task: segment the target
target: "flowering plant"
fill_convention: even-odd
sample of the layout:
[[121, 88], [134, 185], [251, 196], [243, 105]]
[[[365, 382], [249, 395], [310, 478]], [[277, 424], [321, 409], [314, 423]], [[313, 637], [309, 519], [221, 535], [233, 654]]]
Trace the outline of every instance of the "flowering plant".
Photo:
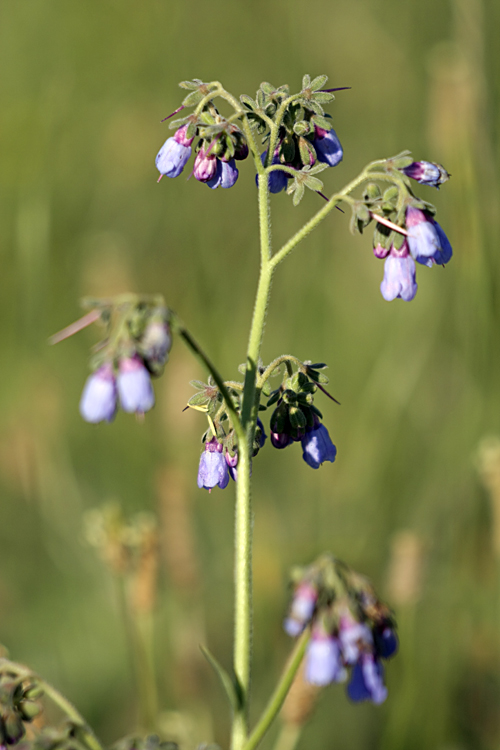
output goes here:
[[[381, 703], [387, 698], [382, 662], [398, 651], [394, 615], [378, 598], [369, 581], [330, 554], [323, 554], [313, 564], [292, 570], [293, 596], [283, 628], [296, 640], [292, 653], [261, 717], [249, 727], [252, 617], [252, 528], [251, 479], [253, 460], [266, 445], [281, 450], [300, 441], [304, 462], [315, 470], [338, 455], [315, 398], [319, 393], [335, 401], [327, 389], [326, 365], [283, 354], [264, 365], [260, 355], [273, 278], [280, 263], [335, 209], [351, 211], [351, 231], [361, 233], [373, 225], [373, 254], [386, 260], [381, 292], [385, 300], [412, 300], [417, 292], [416, 262], [429, 267], [446, 264], [452, 256], [451, 244], [435, 219], [435, 207], [414, 195], [411, 180], [437, 187], [450, 176], [439, 164], [413, 161], [408, 152], [369, 163], [351, 182], [328, 198], [318, 175], [342, 161], [343, 149], [325, 107], [335, 99], [324, 75], [312, 79], [305, 75], [299, 92], [291, 94], [288, 87], [262, 83], [254, 99], [243, 94], [238, 100], [218, 82], [186, 81], [179, 85], [188, 92], [180, 107], [168, 118], [175, 133], [162, 145], [155, 162], [161, 177], [179, 178], [194, 152], [193, 176], [213, 189], [235, 187], [239, 172], [236, 164], [250, 158], [256, 171], [260, 243], [260, 272], [245, 362], [239, 369], [243, 380], [226, 380], [177, 315], [160, 296], [124, 295], [110, 299], [86, 299], [87, 315], [52, 338], [54, 344], [93, 322], [105, 327], [105, 336], [92, 355], [91, 370], [80, 401], [80, 413], [88, 423], [112, 422], [118, 407], [142, 417], [155, 405], [152, 379], [162, 374], [175, 336], [180, 337], [208, 372], [207, 382], [193, 381], [194, 392], [187, 406], [206, 415], [197, 481], [199, 489], [226, 489], [233, 479], [236, 493], [235, 558], [234, 659], [232, 675], [222, 668], [214, 656], [205, 650], [227, 693], [232, 712], [231, 750], [254, 750], [278, 715], [305, 655], [305, 681], [318, 686], [348, 681], [347, 694], [351, 700]], [[42, 691], [65, 711], [69, 721], [63, 730], [46, 729], [25, 741], [39, 747], [101, 750], [101, 745], [79, 713], [59, 693], [26, 668], [4, 659], [0, 664], [0, 698], [4, 742], [17, 744], [39, 709], [36, 700]], [[286, 191], [296, 207], [308, 188], [326, 202], [281, 248], [272, 248], [270, 195]], [[142, 721], [147, 730], [155, 730], [155, 698], [145, 701]], [[152, 737], [131, 740], [126, 747], [173, 746]], [[221, 105], [229, 105], [231, 113], [224, 116]], [[271, 409], [268, 421], [262, 414]], [[280, 379], [273, 389], [271, 379]]]

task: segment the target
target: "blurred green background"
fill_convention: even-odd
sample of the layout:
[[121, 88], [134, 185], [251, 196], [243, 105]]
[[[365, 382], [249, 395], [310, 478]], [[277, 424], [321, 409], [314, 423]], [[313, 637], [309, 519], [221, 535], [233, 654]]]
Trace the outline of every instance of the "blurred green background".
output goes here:
[[[324, 176], [327, 193], [343, 186], [368, 162], [410, 148], [416, 157], [442, 162], [453, 177], [439, 193], [423, 186], [418, 193], [434, 203], [456, 254], [445, 270], [418, 268], [419, 291], [413, 303], [385, 302], [378, 291], [384, 265], [371, 255], [371, 236], [351, 237], [347, 217], [336, 212], [278, 269], [262, 353], [265, 362], [284, 352], [330, 364], [331, 390], [343, 406], [317, 399], [338, 450], [338, 460], [314, 472], [303, 463], [298, 445], [280, 453], [267, 446], [254, 465], [255, 547], [254, 715], [262, 707], [291, 645], [280, 627], [287, 602], [287, 570], [292, 563], [308, 563], [326, 548], [368, 576], [397, 613], [401, 643], [400, 656], [387, 666], [389, 698], [383, 707], [349, 704], [340, 685], [325, 690], [299, 748], [487, 750], [500, 744], [500, 467], [495, 446], [478, 460], [478, 447], [485, 436], [500, 434], [498, 204], [499, 49], [500, 4], [492, 0], [337, 0], [172, 3], [164, 0], [3, 0], [0, 10], [1, 101], [1, 250], [0, 569], [0, 638], [14, 659], [30, 664], [74, 700], [106, 743], [134, 730], [136, 697], [116, 587], [83, 533], [85, 513], [114, 498], [127, 513], [156, 512], [160, 521], [159, 593], [155, 610], [156, 654], [165, 732], [190, 746], [212, 738], [227, 744], [228, 718], [221, 689], [197, 648], [205, 642], [227, 668], [231, 661], [233, 488], [208, 494], [195, 487], [203, 416], [181, 411], [192, 391], [187, 381], [204, 375], [178, 340], [164, 376], [156, 384], [157, 406], [142, 424], [120, 412], [112, 425], [87, 426], [78, 415], [78, 401], [87, 373], [87, 352], [99, 335], [92, 328], [51, 349], [46, 338], [79, 316], [79, 297], [128, 291], [161, 292], [230, 379], [243, 359], [258, 268], [255, 183], [250, 162], [243, 163], [236, 189], [212, 191], [185, 176], [157, 184], [154, 156], [171, 131], [159, 121], [180, 104], [179, 79], [220, 79], [231, 92], [254, 94], [262, 79], [299, 89], [303, 73], [330, 75], [330, 86], [349, 86], [329, 108], [344, 149], [344, 163]], [[282, 193], [272, 198], [275, 243], [283, 241], [320, 206], [320, 199], [309, 193], [296, 210]]]

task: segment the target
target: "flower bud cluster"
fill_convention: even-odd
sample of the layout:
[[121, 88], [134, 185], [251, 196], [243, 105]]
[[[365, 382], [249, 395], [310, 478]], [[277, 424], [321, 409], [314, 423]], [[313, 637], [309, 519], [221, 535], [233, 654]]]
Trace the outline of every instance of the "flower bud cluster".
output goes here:
[[167, 310], [162, 305], [148, 304], [138, 298], [123, 303], [119, 297], [116, 302], [99, 303], [101, 318], [108, 328], [107, 336], [93, 359], [93, 372], [86, 381], [80, 402], [80, 413], [87, 422], [94, 423], [113, 420], [119, 404], [126, 413], [144, 414], [154, 406], [155, 398], [150, 376], [160, 376], [167, 361], [172, 342]]
[[16, 745], [25, 733], [25, 724], [32, 722], [41, 711], [41, 707], [37, 701], [42, 695], [42, 691], [35, 682], [21, 678], [17, 675], [8, 671], [0, 673], [0, 741], [2, 745]]
[[279, 388], [272, 392], [267, 405], [277, 404], [270, 418], [271, 442], [275, 448], [283, 449], [295, 442], [301, 441], [304, 462], [316, 470], [325, 461], [335, 462], [337, 451], [326, 428], [321, 422], [322, 414], [315, 406], [313, 402], [313, 397], [318, 387], [317, 383], [320, 378], [324, 382], [328, 382], [327, 378], [318, 370], [326, 365], [307, 365], [304, 371], [300, 370], [284, 380]]
[[[201, 111], [172, 122], [171, 127], [177, 127], [175, 134], [164, 143], [156, 157], [156, 166], [161, 176], [174, 178], [180, 175], [190, 158], [193, 150], [192, 145], [195, 138], [199, 139], [194, 149], [195, 155], [193, 174], [197, 180], [206, 184], [212, 189], [233, 187], [238, 178], [238, 170], [235, 162], [247, 158], [249, 152], [247, 143], [240, 129], [221, 115], [213, 102], [209, 100]], [[207, 85], [197, 79], [191, 82], [182, 82], [180, 86], [191, 90], [180, 109], [198, 104], [209, 91]]]
[[377, 183], [367, 183], [361, 200], [352, 202], [352, 212], [351, 229], [361, 233], [372, 221], [376, 222], [373, 238], [373, 250], [375, 257], [385, 260], [384, 277], [380, 287], [383, 298], [390, 302], [397, 298], [409, 301], [415, 297], [418, 288], [416, 280], [416, 263], [429, 266], [447, 264], [452, 256], [452, 247], [444, 231], [434, 218], [435, 210], [432, 205], [415, 197], [411, 190], [409, 181], [401, 175], [412, 177], [422, 184], [438, 186], [448, 179], [449, 175], [441, 165], [425, 162], [415, 162], [405, 153], [387, 160], [384, 165], [385, 172], [394, 179], [394, 183], [382, 193]]
[[343, 563], [326, 554], [310, 566], [295, 569], [292, 574], [294, 590], [288, 615], [284, 622], [284, 629], [291, 637], [298, 637], [307, 626], [311, 626], [311, 638], [307, 646], [305, 675], [308, 682], [322, 686], [335, 682], [345, 682], [349, 679], [346, 692], [353, 701], [369, 700], [377, 704], [381, 703], [387, 698], [387, 689], [384, 684], [381, 660], [395, 655], [398, 646], [394, 620], [388, 608], [379, 601], [370, 583]]
[[[226, 489], [230, 478], [237, 482], [238, 468], [238, 446], [235, 432], [228, 415], [222, 395], [211, 378], [207, 384], [197, 381], [190, 382], [198, 391], [188, 402], [188, 406], [206, 414], [209, 419], [210, 427], [203, 435], [204, 450], [200, 457], [197, 481], [198, 487], [210, 490], [217, 486], [222, 489]], [[252, 456], [255, 457], [267, 439], [262, 421], [258, 418], [254, 438]], [[240, 400], [243, 384], [235, 383], [227, 387], [240, 411]]]
[[[262, 161], [265, 166], [282, 164], [301, 173], [295, 177], [290, 185], [291, 175], [286, 171], [274, 170], [269, 174], [269, 189], [273, 194], [288, 188], [289, 194], [294, 193], [294, 205], [299, 202], [304, 192], [304, 186], [316, 191], [322, 190], [322, 183], [313, 175], [325, 168], [337, 166], [343, 160], [343, 150], [337, 135], [332, 126], [330, 116], [324, 112], [323, 105], [331, 102], [336, 97], [329, 91], [323, 89], [328, 79], [325, 75], [316, 77], [312, 82], [307, 74], [303, 79], [301, 93], [291, 97], [288, 85], [276, 87], [266, 82], [261, 84], [255, 99], [242, 95], [241, 100], [248, 111], [248, 118], [255, 123], [259, 133], [266, 134], [268, 119], [274, 117], [284, 103], [289, 100], [279, 127], [277, 143], [270, 160], [267, 149], [261, 156]], [[264, 142], [269, 138], [265, 135]]]

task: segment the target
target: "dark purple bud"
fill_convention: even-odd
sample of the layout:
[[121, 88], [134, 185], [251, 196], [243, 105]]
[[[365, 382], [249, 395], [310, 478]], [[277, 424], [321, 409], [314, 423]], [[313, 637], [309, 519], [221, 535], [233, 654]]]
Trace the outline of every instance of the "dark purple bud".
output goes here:
[[228, 467], [228, 471], [230, 476], [233, 480], [233, 481], [237, 481], [237, 471], [238, 457], [238, 453], [236, 453], [232, 457], [229, 452], [226, 451], [225, 458]]
[[318, 426], [304, 435], [301, 440], [304, 460], [310, 466], [316, 470], [325, 461], [335, 462], [337, 450], [331, 440], [328, 432], [325, 426], [321, 422]]
[[376, 627], [374, 631], [374, 640], [376, 655], [385, 659], [392, 657], [398, 650], [398, 639], [396, 633], [390, 626], [384, 626], [380, 627]]
[[400, 169], [404, 174], [422, 184], [435, 187], [439, 189], [439, 186], [448, 180], [450, 176], [441, 164], [424, 161], [414, 162], [408, 166]]
[[79, 406], [80, 413], [84, 420], [90, 423], [97, 423], [103, 421], [112, 421], [115, 415], [117, 406], [117, 394], [116, 381], [111, 363], [106, 363], [88, 377], [84, 387]]
[[347, 688], [348, 696], [355, 702], [369, 700], [376, 704], [381, 704], [387, 699], [387, 689], [384, 684], [383, 679], [383, 669], [381, 664], [372, 653], [365, 653], [360, 656], [359, 660], [355, 665], [352, 671], [351, 680]]
[[232, 187], [238, 179], [238, 169], [236, 168], [234, 159], [232, 159], [228, 162], [224, 162], [219, 159], [217, 159], [216, 171], [212, 179], [208, 180], [206, 183], [210, 188], [215, 189], [219, 187], [226, 188]]
[[334, 130], [325, 130], [316, 126], [315, 131], [315, 137], [313, 140], [313, 145], [316, 151], [318, 161], [328, 164], [331, 168], [337, 165], [343, 160], [343, 150], [339, 140]]
[[342, 664], [340, 650], [338, 642], [335, 637], [315, 629], [309, 642], [306, 654], [305, 677], [306, 681], [312, 684], [322, 686], [327, 685], [333, 682], [343, 682], [346, 678], [346, 672]]
[[119, 373], [117, 379], [117, 384], [120, 400], [120, 404], [124, 411], [130, 413], [144, 413], [149, 410], [154, 406], [155, 400], [154, 394], [149, 373], [140, 359], [136, 356], [122, 359], [119, 363]]
[[452, 247], [443, 230], [430, 214], [410, 205], [406, 211], [406, 226], [409, 232], [408, 241], [410, 252], [413, 258], [418, 262], [429, 267], [435, 264], [444, 265], [452, 258]]
[[316, 588], [306, 581], [297, 586], [294, 592], [289, 614], [285, 620], [283, 626], [286, 633], [292, 637], [297, 637], [311, 620], [315, 610], [318, 594]]
[[184, 145], [176, 140], [177, 134], [165, 142], [161, 148], [156, 158], [156, 166], [161, 175], [165, 175], [171, 178], [174, 178], [180, 175], [191, 155], [192, 148], [188, 145]]
[[205, 443], [205, 451], [201, 454], [200, 458], [197, 482], [199, 488], [204, 488], [210, 491], [213, 487], [218, 486], [222, 489], [226, 487], [229, 481], [228, 465], [222, 452], [223, 447], [215, 437]]
[[196, 179], [202, 182], [207, 182], [214, 177], [217, 167], [218, 160], [214, 154], [210, 153], [210, 146], [206, 150], [200, 149], [195, 157], [193, 174]]
[[[287, 173], [277, 169], [269, 174], [269, 191], [274, 194], [279, 193], [287, 187], [289, 177], [288, 177]], [[272, 164], [279, 164], [279, 152], [277, 148], [272, 161]], [[267, 150], [260, 155], [263, 166], [267, 156]], [[256, 183], [258, 187], [258, 175], [256, 175]]]
[[291, 436], [285, 433], [279, 433], [271, 431], [270, 436], [271, 442], [274, 448], [282, 449], [285, 448], [293, 442]]
[[[418, 286], [416, 282], [416, 270], [413, 258], [409, 255], [399, 255], [400, 251], [395, 251], [391, 247], [391, 253], [386, 259], [384, 269], [384, 277], [380, 287], [381, 293], [385, 300], [390, 301], [400, 298], [406, 301], [410, 301], [415, 297]], [[406, 246], [406, 239], [402, 246]]]
[[247, 144], [245, 140], [240, 140], [236, 146], [235, 150], [234, 159], [239, 160], [243, 160], [247, 158], [249, 153], [249, 149]]

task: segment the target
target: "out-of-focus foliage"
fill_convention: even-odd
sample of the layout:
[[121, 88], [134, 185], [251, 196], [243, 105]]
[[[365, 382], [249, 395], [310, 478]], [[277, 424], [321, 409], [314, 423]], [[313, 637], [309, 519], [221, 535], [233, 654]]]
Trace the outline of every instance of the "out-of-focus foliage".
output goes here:
[[[327, 689], [299, 747], [480, 749], [498, 747], [500, 683], [498, 511], [496, 493], [482, 487], [474, 466], [477, 447], [484, 435], [500, 433], [498, 251], [498, 142], [492, 138], [500, 117], [497, 34], [500, 6], [491, 0], [358, 0], [248, 3], [109, 0], [4, 0], [0, 11], [1, 129], [0, 211], [2, 363], [0, 397], [0, 637], [14, 659], [28, 663], [71, 697], [106, 742], [133, 730], [134, 689], [116, 589], [84, 537], [84, 513], [112, 499], [120, 499], [126, 513], [157, 511], [161, 532], [160, 590], [156, 608], [156, 657], [166, 735], [174, 739], [227, 741], [225, 700], [197, 646], [204, 642], [227, 668], [231, 661], [233, 489], [206, 494], [195, 487], [204, 417], [182, 409], [192, 393], [187, 381], [205, 376], [176, 341], [164, 376], [157, 384], [157, 405], [143, 425], [120, 413], [112, 425], [88, 426], [78, 415], [78, 402], [87, 371], [87, 349], [98, 339], [91, 329], [49, 350], [46, 337], [79, 316], [77, 299], [133, 291], [162, 293], [211, 354], [227, 378], [234, 378], [244, 353], [257, 270], [256, 190], [250, 162], [243, 164], [236, 189], [212, 191], [183, 176], [157, 184], [154, 156], [171, 131], [159, 121], [179, 105], [179, 79], [220, 79], [230, 91], [253, 95], [263, 79], [299, 87], [303, 72], [329, 74], [331, 86], [347, 86], [331, 108], [334, 126], [344, 148], [344, 162], [328, 173], [327, 192], [343, 186], [367, 161], [411, 149], [415, 157], [442, 163], [453, 177], [439, 192], [422, 186], [419, 194], [433, 202], [456, 254], [445, 270], [420, 268], [418, 295], [412, 303], [386, 303], [378, 292], [384, 265], [372, 257], [370, 237], [351, 237], [345, 217], [335, 211], [277, 273], [264, 344], [265, 360], [290, 350], [300, 358], [330, 363], [331, 388], [342, 407], [326, 400], [320, 406], [338, 451], [337, 461], [312, 473], [295, 450], [275, 451], [268, 444], [254, 465], [255, 551], [254, 714], [263, 705], [290, 647], [280, 625], [287, 605], [286, 572], [291, 563], [307, 564], [326, 548], [369, 576], [396, 611], [402, 653], [388, 668], [389, 699], [382, 708], [348, 705], [342, 688]], [[284, 194], [272, 197], [275, 242], [286, 239], [322, 202], [310, 193], [295, 210]]]

